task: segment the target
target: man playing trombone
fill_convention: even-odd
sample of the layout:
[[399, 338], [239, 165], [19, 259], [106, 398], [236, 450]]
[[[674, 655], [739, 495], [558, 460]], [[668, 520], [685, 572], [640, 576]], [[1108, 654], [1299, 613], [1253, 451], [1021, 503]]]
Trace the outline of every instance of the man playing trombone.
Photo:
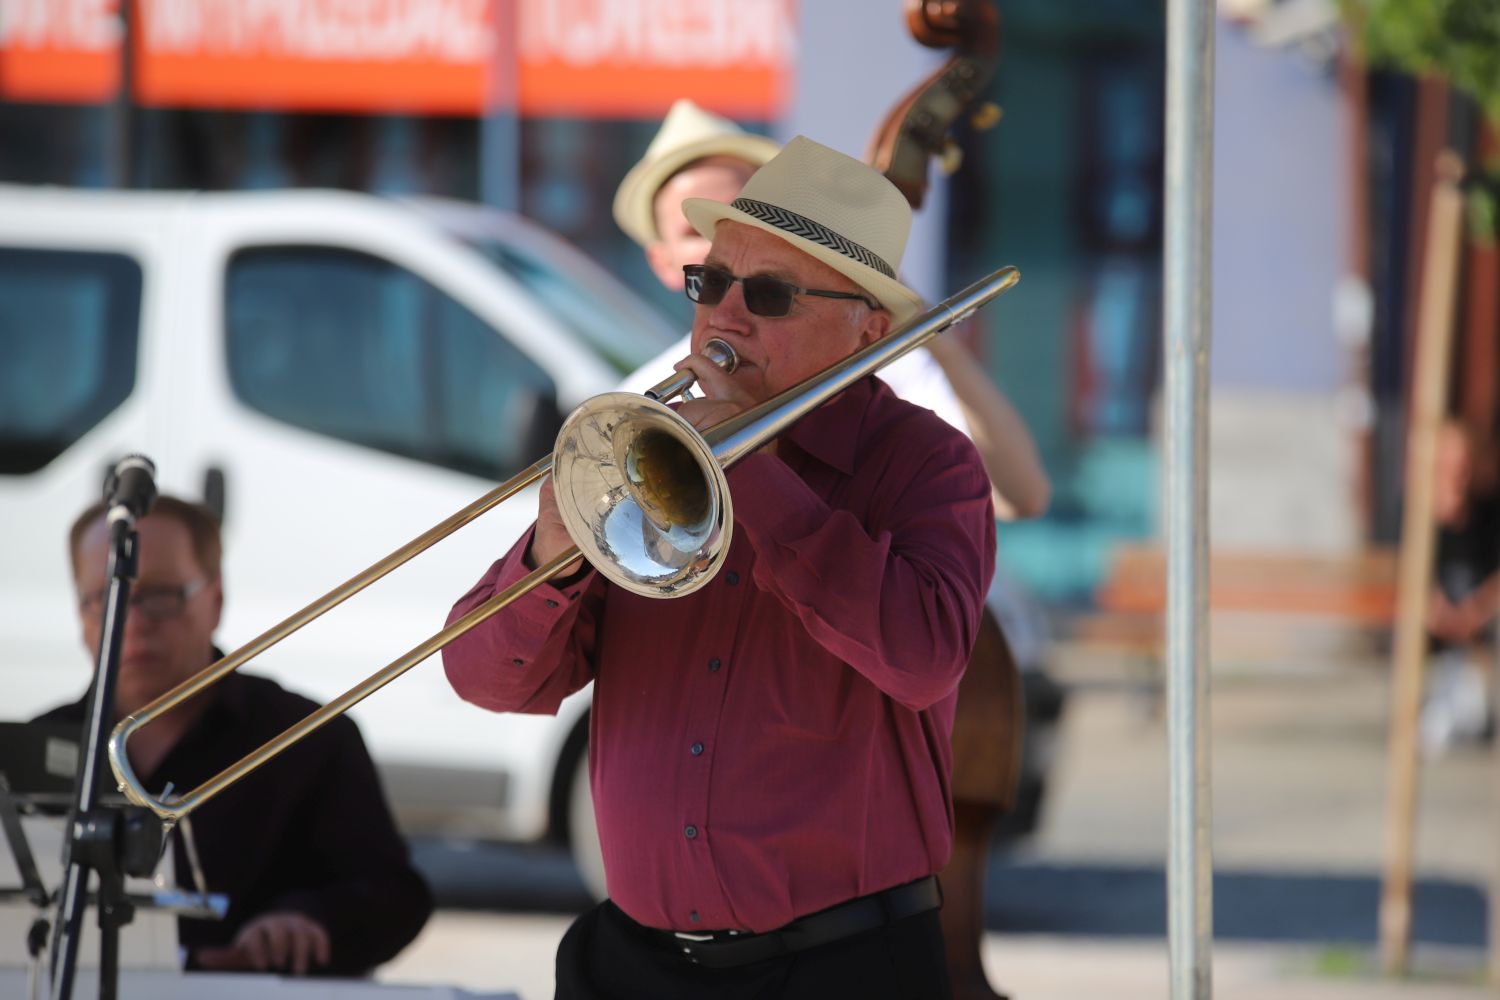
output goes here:
[[[994, 520], [985, 468], [969, 440], [930, 412], [899, 400], [878, 378], [864, 378], [735, 467], [728, 476], [737, 526], [722, 570], [703, 588], [674, 601], [645, 599], [613, 585], [587, 565], [542, 586], [444, 649], [445, 670], [459, 695], [492, 711], [552, 712], [566, 695], [594, 681], [589, 770], [611, 898], [570, 927], [557, 953], [559, 998], [637, 996], [948, 997], [935, 878], [951, 851], [950, 744], [956, 689], [973, 642], [993, 568]], [[683, 403], [678, 412], [701, 429], [715, 425], [833, 365], [915, 315], [920, 299], [895, 278], [911, 221], [906, 200], [878, 171], [800, 136], [756, 173], [732, 204], [690, 198], [683, 211], [712, 244], [705, 264], [685, 267], [686, 294], [696, 304], [691, 356], [677, 364], [696, 373], [704, 397]], [[541, 490], [537, 524], [453, 609], [457, 618], [571, 546], [548, 483]], [[712, 337], [730, 343], [740, 362], [727, 374], [698, 354]]]

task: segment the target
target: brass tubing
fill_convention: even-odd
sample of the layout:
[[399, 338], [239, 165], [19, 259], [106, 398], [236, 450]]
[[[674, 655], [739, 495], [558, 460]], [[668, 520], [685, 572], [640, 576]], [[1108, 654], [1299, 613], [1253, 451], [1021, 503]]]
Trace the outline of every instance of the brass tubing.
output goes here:
[[922, 312], [892, 333], [773, 397], [701, 433], [723, 468], [727, 468], [793, 426], [798, 420], [856, 382], [918, 348], [948, 328], [962, 322], [1019, 281], [1019, 271], [1013, 267], [1004, 267]]
[[489, 599], [340, 696], [332, 700], [191, 791], [168, 802], [151, 796], [139, 783], [124, 751], [129, 736], [165, 709], [156, 707], [189, 686], [211, 683], [203, 680], [207, 670], [142, 711], [127, 717], [116, 727], [108, 745], [110, 762], [120, 782], [120, 788], [130, 800], [150, 810], [171, 825], [282, 752], [343, 713], [538, 586], [557, 575], [580, 554], [577, 548], [571, 548]]
[[271, 647], [312, 622], [534, 482], [551, 470], [550, 454], [364, 570], [121, 721], [112, 732], [106, 749], [120, 789], [134, 803], [148, 807], [159, 816], [172, 822], [191, 809], [175, 809], [152, 797], [134, 774], [128, 759], [127, 742], [133, 733], [171, 709], [209, 687]]
[[[680, 395], [686, 396], [696, 380], [695, 374], [689, 368], [675, 372], [666, 379], [646, 391], [644, 395], [654, 400], [665, 401]], [[711, 338], [705, 342], [702, 354], [727, 373], [734, 373], [738, 363], [737, 354], [727, 342], [719, 338]]]
[[[918, 348], [1016, 284], [1020, 275], [1014, 267], [1003, 268], [913, 317], [889, 334], [798, 384], [702, 432], [673, 410], [628, 393], [607, 393], [584, 402], [568, 419], [560, 432], [554, 475], [560, 512], [569, 533], [592, 566], [618, 586], [645, 597], [666, 598], [681, 596], [707, 584], [721, 565], [731, 543], [733, 520], [728, 486], [724, 471], [866, 376]], [[709, 501], [698, 507], [701, 492], [690, 490], [682, 469], [696, 467]], [[630, 503], [600, 504], [599, 497], [628, 495]], [[626, 537], [642, 537], [644, 547], [621, 546]], [[655, 559], [654, 552], [671, 554], [669, 559]], [[651, 441], [649, 453], [637, 444]], [[694, 499], [692, 507], [682, 505], [682, 499]]]
[[[121, 721], [112, 732], [106, 751], [121, 791], [132, 801], [148, 808], [170, 824], [290, 745], [345, 711], [441, 647], [432, 643], [441, 636], [450, 641], [549, 577], [528, 576], [529, 585], [504, 602], [496, 603], [500, 595], [480, 607], [492, 609], [481, 617], [466, 616], [341, 696], [188, 794], [174, 798], [174, 805], [151, 796], [135, 775], [129, 763], [127, 747], [130, 735], [177, 705], [214, 684], [260, 654], [511, 497], [552, 470], [554, 456], [549, 454], [411, 541]], [[730, 345], [716, 338], [706, 343], [703, 354], [720, 367], [732, 372], [738, 359]], [[665, 399], [687, 390], [695, 378], [690, 371], [679, 372], [654, 389]]]
[[[530, 484], [554, 469], [551, 454], [289, 618], [118, 723], [108, 743], [108, 757], [126, 797], [151, 810], [170, 825], [269, 760], [341, 714], [559, 572], [583, 553], [575, 546], [484, 603], [193, 790], [168, 802], [149, 795], [133, 772], [126, 749], [130, 735], [166, 711], [205, 688]], [[1014, 268], [1004, 268], [912, 319], [900, 329], [808, 380], [716, 427], [703, 436], [716, 462], [724, 469], [786, 430], [797, 420], [850, 385], [918, 347], [1014, 285], [1019, 276]], [[736, 359], [726, 343], [727, 358], [705, 349], [713, 362], [732, 372]], [[674, 391], [686, 391], [689, 380], [681, 373], [656, 389], [672, 384]], [[613, 579], [608, 566], [594, 565]]]

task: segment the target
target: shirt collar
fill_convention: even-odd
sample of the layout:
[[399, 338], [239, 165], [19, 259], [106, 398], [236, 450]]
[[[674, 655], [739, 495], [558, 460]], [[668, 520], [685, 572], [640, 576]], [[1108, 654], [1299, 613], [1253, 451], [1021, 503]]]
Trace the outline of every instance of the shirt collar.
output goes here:
[[789, 440], [810, 456], [846, 475], [851, 474], [855, 468], [857, 446], [864, 415], [871, 401], [885, 386], [874, 378], [865, 377], [830, 401], [806, 416], [786, 435]]

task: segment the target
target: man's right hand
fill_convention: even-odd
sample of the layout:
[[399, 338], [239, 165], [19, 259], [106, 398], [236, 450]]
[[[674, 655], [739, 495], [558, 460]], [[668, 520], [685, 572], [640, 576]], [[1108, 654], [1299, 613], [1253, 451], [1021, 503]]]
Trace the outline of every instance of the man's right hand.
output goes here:
[[198, 966], [209, 971], [256, 971], [283, 970], [295, 975], [306, 975], [314, 964], [325, 967], [331, 959], [331, 946], [328, 934], [321, 924], [302, 914], [293, 912], [274, 912], [261, 915], [243, 926], [230, 946], [200, 948], [197, 953]]
[[[538, 509], [535, 532], [525, 563], [531, 570], [548, 562], [575, 545], [563, 522], [554, 496], [554, 480], [550, 476], [545, 479], [540, 488], [538, 498]], [[581, 558], [572, 562], [561, 575], [568, 575], [577, 571], [581, 563]]]

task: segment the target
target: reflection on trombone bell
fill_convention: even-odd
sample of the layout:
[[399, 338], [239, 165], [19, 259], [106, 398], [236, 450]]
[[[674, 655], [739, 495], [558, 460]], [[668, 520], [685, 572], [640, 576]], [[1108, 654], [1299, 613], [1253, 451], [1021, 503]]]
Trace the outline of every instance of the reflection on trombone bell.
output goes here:
[[[828, 400], [971, 315], [1019, 281], [1019, 271], [1006, 266], [920, 314], [891, 334], [765, 402], [701, 433], [658, 399], [684, 393], [692, 383], [691, 372], [679, 372], [644, 395], [608, 392], [584, 402], [565, 422], [552, 453], [144, 708], [122, 719], [110, 738], [107, 752], [121, 791], [171, 825], [237, 781], [532, 590], [559, 574], [581, 555], [613, 583], [635, 594], [653, 597], [682, 596], [708, 583], [729, 551], [733, 525], [730, 498], [724, 470], [769, 442]], [[151, 796], [136, 778], [126, 753], [129, 736], [174, 706], [191, 697], [548, 473], [554, 475], [557, 503], [574, 546], [499, 593], [199, 787], [171, 800]], [[705, 352], [720, 367], [733, 371], [734, 352], [724, 343], [722, 357]]]

